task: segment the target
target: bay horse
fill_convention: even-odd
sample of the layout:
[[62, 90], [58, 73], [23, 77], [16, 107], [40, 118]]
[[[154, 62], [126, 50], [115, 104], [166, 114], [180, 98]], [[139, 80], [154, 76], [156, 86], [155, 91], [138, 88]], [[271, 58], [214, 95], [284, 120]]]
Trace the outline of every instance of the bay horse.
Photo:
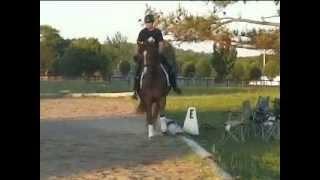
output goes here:
[[146, 119], [148, 131], [148, 135], [149, 139], [155, 135], [154, 130], [157, 120], [160, 120], [161, 127], [161, 131], [164, 133], [166, 130], [166, 125], [164, 117], [164, 112], [166, 104], [166, 98], [171, 88], [169, 81], [167, 72], [164, 67], [161, 63], [161, 57], [158, 51], [158, 48], [154, 40], [151, 36], [148, 40], [138, 44], [140, 52], [142, 52], [143, 56], [143, 68], [140, 80], [140, 89], [138, 92], [140, 99], [140, 104], [143, 108], [146, 115]]

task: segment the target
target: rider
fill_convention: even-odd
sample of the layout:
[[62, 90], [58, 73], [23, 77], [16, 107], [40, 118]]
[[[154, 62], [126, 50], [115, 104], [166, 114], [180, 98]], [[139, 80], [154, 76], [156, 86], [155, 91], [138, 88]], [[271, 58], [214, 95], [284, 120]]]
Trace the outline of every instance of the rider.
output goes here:
[[[177, 87], [176, 78], [176, 72], [173, 67], [172, 68], [163, 54], [164, 44], [164, 42], [162, 34], [160, 30], [154, 27], [154, 16], [150, 14], [145, 16], [144, 20], [146, 28], [142, 29], [139, 34], [137, 41], [139, 43], [146, 41], [149, 37], [153, 37], [159, 49], [159, 51], [161, 62], [166, 68], [168, 70], [169, 78], [170, 83], [176, 93], [181, 94], [181, 90]], [[134, 57], [135, 62], [137, 63], [136, 74], [134, 80], [134, 93], [135, 93], [133, 97], [136, 98], [137, 93], [139, 86], [139, 79], [142, 67], [142, 58], [143, 60], [142, 52], [140, 52], [138, 47], [138, 49], [137, 53]]]

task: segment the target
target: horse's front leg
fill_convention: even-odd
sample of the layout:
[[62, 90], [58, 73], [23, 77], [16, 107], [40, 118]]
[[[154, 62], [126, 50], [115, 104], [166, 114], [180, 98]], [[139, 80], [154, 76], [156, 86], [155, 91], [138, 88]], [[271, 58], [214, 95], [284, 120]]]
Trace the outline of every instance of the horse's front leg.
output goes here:
[[152, 108], [151, 103], [149, 106], [149, 102], [146, 106], [146, 117], [148, 132], [148, 137], [150, 140], [152, 136], [153, 138], [154, 134], [154, 128], [152, 118]]
[[161, 129], [162, 133], [165, 133], [167, 130], [167, 123], [165, 115], [166, 98], [167, 97], [162, 97], [160, 101], [160, 121]]

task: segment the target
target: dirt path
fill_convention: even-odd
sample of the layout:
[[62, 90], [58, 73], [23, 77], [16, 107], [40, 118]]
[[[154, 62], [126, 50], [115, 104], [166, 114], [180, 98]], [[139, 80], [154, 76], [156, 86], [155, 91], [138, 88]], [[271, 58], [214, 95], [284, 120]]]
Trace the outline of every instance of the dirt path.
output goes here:
[[186, 145], [181, 142], [178, 138], [165, 136], [159, 136], [150, 141], [147, 138], [144, 117], [133, 114], [134, 102], [126, 98], [116, 99], [94, 98], [82, 98], [80, 99], [45, 99], [40, 101], [41, 108], [40, 131], [40, 175], [41, 179], [72, 179], [76, 180], [130, 179], [214, 179], [207, 165], [202, 163], [190, 150]]

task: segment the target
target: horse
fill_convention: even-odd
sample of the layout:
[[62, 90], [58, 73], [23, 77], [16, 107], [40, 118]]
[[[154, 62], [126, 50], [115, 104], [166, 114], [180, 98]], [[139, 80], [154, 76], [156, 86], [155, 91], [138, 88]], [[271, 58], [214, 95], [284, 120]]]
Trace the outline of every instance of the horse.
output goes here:
[[166, 125], [164, 113], [165, 108], [166, 104], [166, 97], [170, 91], [171, 87], [169, 82], [168, 75], [164, 67], [161, 63], [161, 57], [158, 51], [158, 48], [154, 40], [151, 36], [149, 39], [139, 44], [138, 43], [139, 48], [143, 55], [143, 68], [140, 80], [140, 89], [138, 92], [140, 99], [140, 103], [143, 107], [144, 111], [146, 114], [146, 119], [148, 134], [149, 139], [155, 135], [154, 128], [158, 119], [160, 120], [161, 130], [164, 134], [166, 130]]

